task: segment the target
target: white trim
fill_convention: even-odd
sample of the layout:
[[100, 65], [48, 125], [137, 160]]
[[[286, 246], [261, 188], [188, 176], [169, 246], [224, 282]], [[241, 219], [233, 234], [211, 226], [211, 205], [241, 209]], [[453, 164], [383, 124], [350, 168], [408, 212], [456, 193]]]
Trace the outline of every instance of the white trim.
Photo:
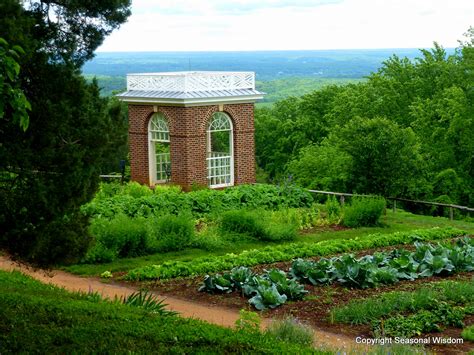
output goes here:
[[174, 106], [182, 106], [186, 107], [191, 106], [198, 106], [206, 104], [213, 104], [220, 103], [218, 104], [235, 103], [253, 103], [258, 100], [263, 99], [263, 95], [247, 95], [245, 96], [226, 97], [206, 98], [171, 99], [161, 98], [137, 97], [117, 96], [119, 100], [124, 102], [131, 103], [163, 104]]
[[170, 140], [162, 139], [154, 139], [153, 137], [152, 122], [154, 118], [159, 115], [165, 120], [167, 125], [168, 131], [168, 138], [169, 136], [169, 123], [163, 115], [159, 113], [154, 113], [150, 118], [148, 124], [148, 152], [149, 174], [149, 185], [152, 186], [159, 183], [165, 183], [167, 179], [158, 180], [156, 179], [157, 175], [156, 146], [155, 148], [156, 143], [165, 143], [170, 144]]
[[[235, 175], [234, 166], [234, 129], [232, 120], [228, 114], [223, 112], [215, 112], [211, 117], [211, 119], [208, 123], [208, 127], [206, 131], [206, 174], [208, 182], [208, 186], [211, 188], [216, 188], [234, 186]], [[229, 155], [213, 157], [208, 157], [209, 153], [218, 153], [210, 151], [212, 147], [211, 140], [211, 134], [214, 132], [222, 132], [225, 131], [229, 132]], [[228, 120], [230, 128], [226, 130], [209, 130], [215, 114], [225, 115]], [[209, 171], [213, 169], [215, 170], [220, 169], [229, 167], [229, 174], [222, 174], [222, 170], [219, 175], [216, 174], [212, 175]], [[229, 177], [230, 178], [228, 183], [211, 184], [213, 178], [224, 178]], [[210, 162], [215, 161], [221, 163], [229, 159], [228, 165], [215, 166]]]

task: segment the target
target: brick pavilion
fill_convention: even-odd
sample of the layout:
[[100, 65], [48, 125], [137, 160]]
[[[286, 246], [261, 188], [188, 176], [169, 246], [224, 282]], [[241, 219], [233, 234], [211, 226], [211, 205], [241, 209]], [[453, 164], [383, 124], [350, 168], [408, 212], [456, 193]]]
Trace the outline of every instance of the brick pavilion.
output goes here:
[[129, 104], [129, 134], [131, 179], [140, 183], [150, 185], [170, 182], [181, 186], [187, 191], [194, 184], [218, 188], [255, 182], [254, 113], [254, 102], [263, 98], [263, 94], [255, 89], [255, 74], [251, 72], [171, 72], [163, 73], [127, 74], [127, 91], [118, 95], [119, 99]]

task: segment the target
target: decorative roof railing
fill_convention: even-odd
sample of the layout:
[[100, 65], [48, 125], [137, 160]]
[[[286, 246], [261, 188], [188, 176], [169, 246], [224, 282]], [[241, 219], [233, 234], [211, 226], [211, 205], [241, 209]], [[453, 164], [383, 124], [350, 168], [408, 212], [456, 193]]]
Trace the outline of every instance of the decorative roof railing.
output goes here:
[[255, 89], [255, 72], [210, 72], [181, 72], [159, 73], [127, 74], [127, 90], [156, 91], [189, 92], [224, 90]]

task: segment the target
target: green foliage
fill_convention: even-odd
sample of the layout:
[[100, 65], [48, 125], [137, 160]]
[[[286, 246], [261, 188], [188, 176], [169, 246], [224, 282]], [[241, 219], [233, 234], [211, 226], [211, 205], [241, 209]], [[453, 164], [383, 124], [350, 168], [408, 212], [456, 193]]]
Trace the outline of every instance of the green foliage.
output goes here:
[[166, 309], [167, 305], [164, 302], [164, 300], [159, 300], [157, 296], [146, 291], [139, 291], [131, 294], [123, 298], [122, 303], [128, 306], [135, 307], [139, 308], [151, 313], [157, 314], [163, 317], [177, 315], [177, 312], [171, 311]]
[[431, 309], [436, 300], [455, 305], [465, 305], [472, 301], [472, 294], [474, 294], [474, 281], [444, 281], [435, 284], [431, 284], [414, 291], [395, 291], [383, 293], [367, 299], [350, 301], [348, 304], [341, 307], [337, 307], [331, 310], [331, 319], [336, 322], [355, 324], [369, 324], [382, 318], [388, 318], [393, 315], [398, 313], [415, 312], [421, 310]]
[[184, 194], [178, 187], [156, 187], [153, 192], [135, 183], [131, 183], [121, 186], [117, 184], [102, 185], [101, 190], [97, 195], [94, 200], [82, 207], [83, 213], [91, 217], [105, 216], [109, 218], [120, 212], [132, 217], [171, 214], [177, 214], [187, 212], [198, 218], [213, 213], [218, 213], [229, 210], [262, 208], [268, 210], [275, 210], [287, 208], [310, 207], [313, 201], [312, 196], [302, 188], [290, 185], [275, 186], [271, 185], [241, 185], [221, 190], [202, 189]]
[[474, 72], [474, 59], [473, 33], [472, 28], [466, 35], [466, 40], [461, 43], [461, 48], [449, 56], [436, 42], [431, 50], [421, 50], [419, 57], [413, 60], [392, 56], [385, 61], [377, 72], [371, 74], [365, 82], [336, 87], [327, 87], [296, 99], [292, 98], [280, 101], [270, 108], [257, 109], [255, 116], [257, 162], [267, 172], [272, 180], [290, 173], [296, 182], [302, 186], [325, 190], [381, 195], [386, 197], [397, 196], [434, 201], [441, 196], [447, 196], [454, 203], [471, 206], [474, 200], [474, 185], [472, 177], [472, 163], [474, 127], [472, 84]]
[[273, 269], [264, 273], [263, 275], [255, 275], [250, 269], [241, 266], [233, 269], [228, 273], [224, 273], [223, 275], [217, 274], [213, 276], [206, 275], [202, 284], [198, 290], [210, 293], [230, 293], [236, 290], [240, 292], [247, 297], [251, 297], [249, 301], [256, 309], [261, 310], [268, 308], [274, 308], [286, 302], [287, 299], [292, 300], [297, 300], [302, 299], [307, 292], [304, 290], [304, 286], [292, 279], [288, 279], [286, 273], [277, 269]]
[[[387, 253], [379, 252], [356, 259], [351, 253], [329, 259], [322, 259], [315, 262], [298, 259], [293, 262], [289, 274], [293, 278], [289, 279], [284, 271], [277, 269], [272, 269], [261, 275], [254, 275], [249, 269], [242, 267], [232, 269], [230, 273], [218, 274], [214, 276], [206, 275], [203, 283], [199, 290], [211, 293], [230, 293], [235, 290], [242, 291], [243, 295], [250, 297], [249, 303], [259, 310], [277, 307], [289, 300], [301, 300], [307, 292], [299, 281], [317, 285], [337, 282], [349, 287], [361, 288], [374, 287], [383, 284], [391, 284], [399, 281], [398, 275], [404, 272], [406, 268], [404, 264], [402, 271], [390, 266], [392, 259], [408, 253], [405, 249]], [[466, 239], [453, 246], [447, 245], [434, 247], [428, 244], [415, 243], [416, 251], [410, 254], [410, 258], [416, 265], [413, 270], [412, 278], [431, 276], [433, 274], [427, 274], [422, 262], [416, 262], [417, 256], [425, 251], [434, 250], [436, 254], [449, 255], [455, 250], [460, 254], [469, 256], [474, 255], [474, 248], [471, 244], [472, 240]], [[431, 312], [445, 324], [460, 325], [456, 320], [460, 317], [458, 310], [449, 308], [446, 302], [436, 302], [436, 309]], [[474, 259], [464, 258], [466, 265], [459, 265], [458, 269], [450, 268], [449, 272], [458, 272], [470, 268], [474, 268]]]
[[257, 287], [256, 293], [253, 297], [249, 299], [249, 303], [254, 306], [258, 310], [263, 310], [269, 308], [275, 308], [281, 305], [286, 302], [287, 296], [278, 292], [277, 286], [273, 284], [273, 285], [269, 286], [263, 285]]
[[[435, 247], [429, 244], [415, 242], [416, 251], [410, 253], [405, 250], [398, 250], [388, 253], [377, 253], [357, 259], [351, 254], [347, 254], [329, 259], [322, 259], [316, 262], [305, 261], [301, 259], [294, 260], [290, 273], [297, 279], [314, 285], [334, 282], [338, 282], [348, 287], [362, 288], [373, 287], [383, 284], [391, 284], [399, 281], [399, 279], [426, 277], [464, 271], [468, 269], [474, 269], [474, 248], [471, 244], [473, 239], [467, 239], [459, 241], [454, 245], [439, 245]], [[460, 261], [455, 268], [449, 258], [451, 254], [456, 254], [455, 258]], [[401, 255], [406, 257], [411, 266], [399, 261]]]
[[[23, 48], [24, 52], [16, 61], [22, 70], [18, 73], [18, 66], [13, 64], [16, 88], [25, 93], [31, 106], [28, 130], [24, 131], [18, 127], [18, 120], [8, 116], [0, 121], [0, 175], [1, 179], [0, 190], [0, 247], [6, 249], [13, 256], [36, 264], [47, 265], [78, 261], [87, 251], [90, 241], [87, 231], [88, 219], [80, 216], [79, 208], [93, 197], [98, 185], [99, 175], [104, 164], [112, 158], [109, 143], [117, 132], [107, 101], [101, 98], [96, 83], [87, 83], [80, 74], [81, 65], [90, 58], [106, 36], [123, 23], [130, 14], [130, 0], [94, 2], [79, 0], [53, 3], [34, 0], [26, 3], [15, 0], [5, 0], [0, 3], [0, 37]], [[17, 95], [15, 105], [27, 110], [28, 106], [23, 97]], [[13, 62], [9, 59], [0, 65], [2, 70]], [[2, 92], [5, 84], [12, 84], [10, 80], [1, 84]]]
[[240, 266], [247, 266], [291, 260], [295, 258], [302, 257], [322, 256], [351, 251], [355, 251], [392, 245], [409, 244], [418, 241], [440, 240], [462, 236], [465, 232], [452, 228], [435, 228], [431, 229], [417, 230], [407, 232], [398, 232], [390, 234], [374, 234], [347, 240], [326, 240], [315, 244], [305, 243], [291, 243], [283, 245], [268, 247], [258, 250], [248, 250], [238, 254], [229, 254], [218, 256], [197, 258], [189, 262], [175, 261], [166, 262], [162, 264], [143, 267], [129, 271], [125, 278], [129, 280], [142, 280], [165, 279], [203, 274], [227, 270]]
[[266, 330], [266, 333], [270, 335], [279, 340], [293, 344], [296, 344], [306, 346], [312, 346], [314, 339], [314, 333], [313, 329], [309, 326], [305, 325], [294, 318], [289, 317], [282, 320], [274, 320]]
[[31, 110], [31, 106], [24, 93], [19, 87], [19, 83], [20, 65], [18, 61], [21, 55], [25, 53], [21, 47], [17, 46], [10, 47], [7, 41], [0, 37], [0, 119], [9, 120], [19, 125], [25, 132], [29, 124], [29, 118], [28, 111]]
[[449, 325], [461, 328], [464, 326], [462, 321], [465, 315], [464, 308], [451, 305], [445, 302], [441, 302], [433, 300], [430, 310], [422, 310], [412, 315], [399, 315], [383, 320], [373, 322], [373, 331], [376, 336], [399, 337], [410, 338], [414, 336], [418, 336], [424, 333], [437, 332], [442, 331], [442, 325]]
[[264, 239], [265, 231], [265, 226], [262, 221], [260, 215], [252, 211], [238, 210], [233, 211], [229, 211], [223, 214], [220, 224], [221, 228], [225, 231], [229, 232], [242, 233], [246, 233], [258, 239]]
[[19, 273], [0, 272], [0, 329], [0, 352], [5, 354], [22, 352], [31, 353], [145, 353], [199, 353], [203, 354], [218, 353], [240, 354], [245, 353], [285, 354], [309, 354], [320, 353], [311, 348], [285, 343], [258, 331], [234, 330], [209, 324], [201, 321], [173, 316], [163, 316], [145, 309], [97, 299], [90, 299], [88, 294], [69, 293], [64, 290], [41, 283]]
[[247, 234], [257, 239], [265, 241], [286, 241], [295, 239], [297, 232], [296, 226], [292, 224], [280, 223], [276, 223], [270, 220], [269, 216], [266, 216], [264, 211], [255, 211], [235, 210], [226, 212], [223, 214], [220, 222], [221, 227], [224, 232], [238, 233]]
[[472, 326], [469, 326], [464, 329], [463, 330], [461, 334], [462, 338], [469, 341], [474, 342], [474, 325], [470, 325]]
[[194, 223], [192, 219], [185, 215], [173, 216], [175, 215], [169, 215], [151, 220], [149, 224], [149, 238], [154, 241], [150, 248], [155, 252], [161, 252], [182, 250], [190, 245], [195, 236]]
[[85, 258], [85, 262], [108, 262], [114, 260], [119, 257], [132, 257], [146, 254], [150, 248], [150, 241], [147, 234], [146, 220], [143, 218], [131, 218], [124, 215], [117, 215], [114, 219], [108, 220], [100, 218], [94, 220], [91, 226], [91, 232], [95, 239], [95, 244], [88, 252]]
[[343, 224], [348, 227], [374, 226], [378, 224], [383, 212], [386, 207], [386, 202], [384, 198], [380, 197], [354, 197], [352, 200], [350, 205], [344, 207], [344, 211]]
[[258, 313], [250, 311], [246, 311], [245, 309], [241, 309], [239, 312], [239, 318], [236, 320], [235, 324], [237, 329], [242, 331], [251, 332], [255, 332], [255, 333], [260, 331], [261, 321], [261, 319]]

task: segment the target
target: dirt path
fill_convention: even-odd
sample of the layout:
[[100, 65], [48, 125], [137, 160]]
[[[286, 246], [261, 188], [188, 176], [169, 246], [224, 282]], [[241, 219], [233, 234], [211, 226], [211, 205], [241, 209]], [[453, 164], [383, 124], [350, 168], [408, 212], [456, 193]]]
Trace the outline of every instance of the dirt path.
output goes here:
[[[70, 291], [97, 292], [103, 296], [112, 299], [116, 297], [124, 297], [138, 290], [137, 288], [104, 282], [97, 278], [89, 278], [81, 277], [58, 270], [48, 271], [32, 269], [14, 262], [3, 256], [0, 256], [0, 269], [7, 271], [17, 270], [38, 280], [44, 283], [51, 284], [64, 288]], [[154, 292], [154, 294], [160, 298], [164, 298], [168, 309], [176, 311], [183, 317], [194, 318], [218, 325], [228, 327], [233, 327], [239, 316], [238, 312], [222, 307], [211, 305], [205, 305], [173, 297], [163, 296]], [[334, 349], [338, 349], [340, 354], [354, 350], [363, 350], [352, 338], [323, 331], [319, 329], [314, 329], [315, 337], [315, 346]], [[265, 318], [262, 321], [263, 327], [267, 327], [272, 320]]]

